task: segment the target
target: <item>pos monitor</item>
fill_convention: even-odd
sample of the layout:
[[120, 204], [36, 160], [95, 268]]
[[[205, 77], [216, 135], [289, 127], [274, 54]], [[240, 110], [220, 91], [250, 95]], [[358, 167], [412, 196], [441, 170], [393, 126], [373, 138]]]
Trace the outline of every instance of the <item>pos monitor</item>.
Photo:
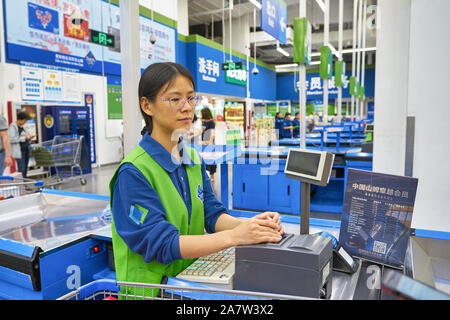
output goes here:
[[290, 149], [288, 155], [284, 172], [287, 178], [295, 179], [301, 181], [300, 204], [300, 234], [309, 234], [310, 199], [310, 185], [312, 184], [322, 186], [326, 186], [329, 180], [334, 159], [334, 154], [324, 151], [319, 151], [303, 149]]
[[285, 170], [286, 177], [302, 181], [303, 182], [321, 186], [325, 186], [328, 184], [334, 159], [334, 154], [324, 151], [320, 151], [301, 149], [290, 149], [287, 159]]

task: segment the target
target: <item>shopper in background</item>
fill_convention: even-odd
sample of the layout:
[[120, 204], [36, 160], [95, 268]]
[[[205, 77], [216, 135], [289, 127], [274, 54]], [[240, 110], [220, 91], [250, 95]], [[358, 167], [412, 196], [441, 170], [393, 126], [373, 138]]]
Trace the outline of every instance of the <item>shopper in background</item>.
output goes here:
[[281, 132], [282, 128], [281, 127], [284, 120], [283, 116], [281, 112], [277, 112], [275, 118], [275, 131], [278, 136], [279, 139], [282, 139], [282, 136]]
[[314, 128], [318, 123], [319, 121], [319, 117], [315, 114], [314, 110], [307, 118], [307, 126], [308, 132], [312, 132]]
[[25, 131], [24, 126], [25, 124], [30, 118], [27, 112], [22, 111], [17, 114], [17, 121], [12, 123], [11, 124], [8, 131], [8, 136], [10, 141], [11, 149], [11, 155], [16, 161], [18, 167], [18, 171], [22, 173], [23, 178], [27, 178], [27, 172], [29, 157], [29, 147], [31, 139], [34, 137]]
[[[211, 112], [209, 108], [206, 107], [201, 110], [202, 122], [202, 144], [214, 144], [215, 134], [215, 123]], [[206, 165], [206, 170], [210, 173], [210, 177], [212, 185], [214, 186], [214, 174], [216, 171], [217, 165], [213, 164]]]
[[291, 114], [288, 112], [285, 114], [285, 118], [282, 124], [281, 130], [282, 136], [282, 138], [292, 138], [293, 121], [292, 120]]
[[293, 120], [293, 137], [295, 138], [299, 138], [300, 134], [300, 114], [298, 111], [295, 115], [295, 118]]
[[0, 176], [2, 176], [4, 171], [6, 167], [8, 167], [12, 165], [12, 159], [10, 151], [10, 144], [8, 136], [8, 123], [6, 119], [1, 115], [0, 116]]
[[[117, 281], [160, 284], [167, 276], [174, 277], [192, 263], [195, 258], [238, 245], [280, 241], [283, 232], [278, 213], [272, 212], [265, 212], [248, 219], [240, 219], [230, 216], [221, 202], [216, 199], [203, 162], [195, 149], [186, 147], [181, 136], [190, 129], [197, 100], [193, 77], [186, 68], [176, 63], [152, 63], [142, 74], [138, 89], [141, 112], [146, 123], [147, 131], [137, 147], [127, 155], [117, 169], [110, 183], [110, 195], [112, 212], [111, 229]], [[142, 290], [135, 293], [132, 287], [127, 288], [128, 294], [142, 294]]]

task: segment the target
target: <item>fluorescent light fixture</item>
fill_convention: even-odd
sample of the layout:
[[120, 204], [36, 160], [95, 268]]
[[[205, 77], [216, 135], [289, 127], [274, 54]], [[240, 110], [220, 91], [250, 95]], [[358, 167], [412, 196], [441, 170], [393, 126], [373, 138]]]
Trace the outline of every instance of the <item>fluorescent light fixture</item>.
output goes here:
[[256, 8], [260, 10], [262, 7], [260, 3], [256, 0], [249, 0], [250, 3], [253, 4]]
[[325, 13], [326, 9], [326, 7], [323, 1], [321, 0], [316, 0], [316, 2], [324, 13]]
[[[369, 48], [361, 49], [355, 49], [355, 52], [361, 52], [376, 51], [376, 47], [367, 47]], [[353, 51], [353, 49], [346, 49], [341, 51], [343, 52], [341, 53], [352, 53]]]
[[310, 65], [319, 65], [320, 64], [320, 60], [316, 61], [314, 61], [310, 62]]
[[[367, 47], [369, 48], [361, 49], [355, 49], [355, 52], [363, 52], [376, 51], [376, 47]], [[344, 49], [346, 50], [342, 50], [343, 55], [344, 54], [348, 53], [352, 53], [353, 51], [353, 49]], [[312, 54], [311, 52], [311, 57], [313, 57], [320, 56], [320, 52], [313, 52]], [[333, 51], [333, 48], [330, 43], [330, 47]], [[338, 54], [337, 50], [335, 54], [338, 55]], [[333, 52], [334, 54], [334, 51]]]
[[285, 56], [289, 57], [289, 53], [280, 47], [279, 42], [278, 40], [277, 43], [276, 49], [277, 51]]
[[298, 64], [292, 63], [294, 64], [289, 64], [275, 65], [275, 67], [276, 69], [289, 68], [298, 66]]
[[289, 57], [289, 53], [283, 49], [279, 47], [277, 47], [277, 51], [287, 57]]

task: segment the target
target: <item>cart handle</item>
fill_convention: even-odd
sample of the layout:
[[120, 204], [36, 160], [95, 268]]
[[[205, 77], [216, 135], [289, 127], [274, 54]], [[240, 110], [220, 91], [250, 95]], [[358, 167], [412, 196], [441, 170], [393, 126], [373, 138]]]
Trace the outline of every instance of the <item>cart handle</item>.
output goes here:
[[[34, 185], [37, 187], [42, 187], [44, 186], [44, 182], [41, 180], [35, 180]], [[14, 181], [14, 177], [10, 176], [0, 176], [0, 180], [5, 180]], [[31, 183], [27, 181], [26, 184]], [[22, 179], [25, 180], [27, 179]]]
[[108, 279], [99, 279], [101, 280], [96, 280], [87, 284], [83, 286], [78, 289], [79, 295], [79, 299], [82, 300], [98, 292], [104, 291], [119, 292], [120, 292], [120, 286], [117, 285], [117, 281], [116, 280]]

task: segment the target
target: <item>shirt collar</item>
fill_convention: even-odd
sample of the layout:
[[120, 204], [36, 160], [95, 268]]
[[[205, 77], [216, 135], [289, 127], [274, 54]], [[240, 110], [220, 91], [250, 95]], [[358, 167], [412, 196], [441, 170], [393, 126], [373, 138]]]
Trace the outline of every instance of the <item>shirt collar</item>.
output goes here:
[[170, 152], [165, 149], [160, 143], [153, 138], [146, 132], [139, 144], [150, 156], [168, 172], [173, 172], [182, 164], [190, 166], [194, 166], [195, 164], [191, 159], [186, 149], [186, 145], [181, 137], [179, 141], [177, 147], [180, 153], [181, 158], [181, 162], [175, 159]]

